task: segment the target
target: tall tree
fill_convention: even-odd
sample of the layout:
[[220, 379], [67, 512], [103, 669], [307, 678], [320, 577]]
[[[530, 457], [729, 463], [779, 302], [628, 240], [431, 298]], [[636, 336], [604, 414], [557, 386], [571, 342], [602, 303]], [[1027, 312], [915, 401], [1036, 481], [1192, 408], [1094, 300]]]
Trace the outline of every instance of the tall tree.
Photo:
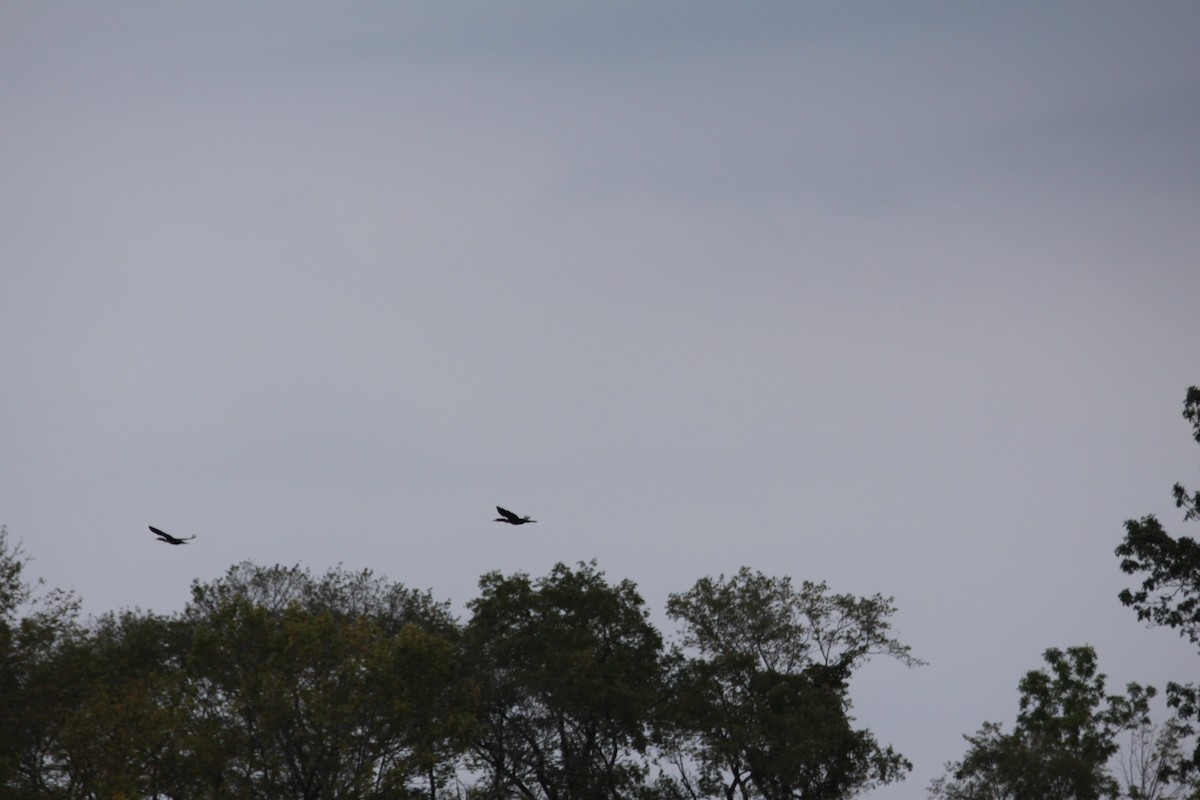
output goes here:
[[79, 622], [79, 600], [71, 593], [58, 590], [40, 592], [41, 581], [31, 581], [25, 576], [29, 561], [19, 544], [11, 541], [7, 529], [0, 525], [0, 795], [17, 800], [46, 796], [61, 784], [62, 775], [54, 753], [55, 739], [65, 710], [76, 702], [77, 688], [59, 681], [54, 673], [60, 653], [79, 640], [83, 630]]
[[188, 759], [195, 781], [190, 797], [246, 796], [304, 798], [393, 797], [423, 785], [425, 796], [435, 797], [457, 750], [462, 720], [469, 719], [469, 707], [453, 708], [453, 699], [468, 697], [453, 659], [455, 626], [446, 609], [426, 596], [374, 577], [370, 572], [355, 573], [333, 570], [318, 580], [299, 568], [259, 568], [243, 563], [214, 584], [193, 586], [193, 602], [184, 615], [191, 628], [186, 661], [191, 706]]
[[1130, 683], [1126, 695], [1106, 695], [1104, 675], [1097, 672], [1096, 652], [1089, 646], [1061, 649], [1051, 648], [1043, 655], [1049, 669], [1029, 671], [1020, 681], [1019, 713], [1012, 733], [1004, 733], [999, 723], [985, 723], [976, 735], [967, 737], [970, 746], [962, 761], [946, 765], [948, 774], [931, 785], [930, 796], [942, 800], [1095, 800], [1119, 796], [1121, 789], [1106, 765], [1119, 748], [1116, 738], [1121, 733], [1147, 724], [1148, 701], [1155, 691]]
[[887, 655], [910, 665], [919, 664], [908, 648], [890, 635], [891, 598], [831, 594], [826, 584], [804, 582], [798, 591], [787, 577], [776, 579], [743, 567], [733, 578], [700, 579], [690, 591], [669, 596], [667, 615], [682, 623], [681, 649], [676, 650], [671, 695], [660, 725], [665, 756], [677, 767], [677, 778], [662, 781], [667, 790], [678, 796], [780, 800], [845, 798], [879, 784], [900, 780], [911, 765], [890, 747], [881, 747], [869, 731], [853, 729], [848, 684], [852, 670], [873, 655]]
[[644, 776], [649, 718], [660, 684], [661, 636], [649, 621], [644, 602], [630, 581], [610, 585], [592, 562], [573, 568], [558, 563], [546, 577], [534, 581], [522, 572], [507, 577], [493, 571], [480, 580], [481, 595], [469, 604], [472, 616], [467, 625], [468, 652], [480, 686], [482, 735], [475, 748], [475, 766], [482, 774], [479, 788], [484, 798], [536, 798], [540, 800], [613, 800], [634, 797]]
[[[1119, 597], [1123, 604], [1134, 609], [1139, 620], [1174, 629], [1194, 644], [1200, 646], [1200, 544], [1190, 537], [1171, 537], [1153, 514], [1140, 519], [1125, 521], [1126, 535], [1116, 551], [1123, 572], [1141, 577], [1140, 585], [1122, 590]], [[1200, 688], [1194, 683], [1172, 683], [1167, 685], [1168, 704], [1174, 708], [1185, 735], [1194, 733], [1200, 718]], [[1177, 508], [1184, 509], [1184, 522], [1200, 519], [1200, 491], [1191, 492], [1177, 482], [1172, 489]], [[1192, 427], [1193, 439], [1200, 445], [1200, 388], [1192, 385], [1187, 391], [1182, 415]], [[1178, 765], [1176, 771], [1180, 777], [1200, 775], [1200, 743], [1197, 743], [1191, 759]]]

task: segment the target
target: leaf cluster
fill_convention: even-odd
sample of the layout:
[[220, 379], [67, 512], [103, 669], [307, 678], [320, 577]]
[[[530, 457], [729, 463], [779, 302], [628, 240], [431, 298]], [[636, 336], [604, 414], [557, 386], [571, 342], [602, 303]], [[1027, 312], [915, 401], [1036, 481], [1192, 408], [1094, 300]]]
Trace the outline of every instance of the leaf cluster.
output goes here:
[[[1144, 575], [1139, 587], [1123, 589], [1118, 597], [1124, 605], [1134, 608], [1139, 618], [1153, 624], [1174, 628], [1195, 644], [1200, 644], [1200, 546], [1191, 537], [1171, 537], [1153, 515], [1125, 522], [1126, 536], [1116, 550], [1122, 571], [1131, 575]], [[1183, 416], [1192, 426], [1194, 440], [1200, 445], [1200, 388], [1192, 385], [1186, 393]], [[1200, 516], [1200, 491], [1190, 495], [1182, 484], [1176, 483], [1172, 489], [1177, 508], [1185, 509], [1184, 520], [1191, 521]]]

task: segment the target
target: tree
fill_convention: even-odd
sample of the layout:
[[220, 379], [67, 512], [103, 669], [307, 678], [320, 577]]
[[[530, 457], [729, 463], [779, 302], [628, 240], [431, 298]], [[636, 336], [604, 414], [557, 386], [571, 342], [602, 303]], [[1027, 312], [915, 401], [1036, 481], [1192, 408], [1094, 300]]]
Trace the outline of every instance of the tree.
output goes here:
[[1178, 780], [1185, 757], [1181, 745], [1187, 733], [1179, 719], [1171, 718], [1161, 725], [1155, 725], [1148, 722], [1139, 725], [1130, 732], [1128, 745], [1118, 759], [1124, 796], [1132, 800], [1183, 800], [1196, 797], [1198, 787], [1192, 780]]
[[664, 790], [679, 796], [781, 800], [847, 797], [874, 786], [899, 780], [912, 766], [890, 747], [881, 747], [869, 731], [852, 729], [848, 685], [851, 670], [873, 655], [889, 655], [909, 665], [918, 665], [909, 648], [890, 636], [891, 598], [830, 594], [826, 584], [804, 582], [798, 592], [787, 578], [772, 578], [744, 567], [732, 578], [700, 579], [689, 592], [669, 596], [667, 615], [683, 624], [681, 647], [675, 651], [670, 700], [660, 722], [660, 739], [668, 760], [676, 766], [677, 778], [663, 780]]
[[183, 616], [189, 627], [185, 663], [190, 711], [183, 747], [193, 782], [187, 797], [243, 796], [305, 798], [410, 796], [423, 784], [425, 797], [435, 798], [458, 751], [471, 714], [455, 655], [455, 625], [445, 608], [424, 595], [363, 573], [332, 570], [319, 580], [298, 568], [261, 568], [242, 563], [214, 584], [193, 586], [193, 601]]
[[593, 800], [634, 797], [644, 778], [649, 719], [660, 685], [661, 636], [649, 622], [644, 603], [631, 581], [610, 585], [592, 561], [573, 569], [560, 563], [545, 577], [533, 582], [524, 572], [506, 577], [495, 571], [482, 577], [479, 597], [468, 604], [472, 614], [466, 629], [467, 652], [480, 688], [480, 719], [483, 731], [475, 746], [473, 765], [482, 773], [479, 788], [483, 798], [519, 797], [552, 800]]
[[59, 722], [47, 749], [47, 764], [59, 785], [70, 787], [70, 797], [94, 798], [178, 796], [182, 784], [176, 741], [185, 720], [186, 706], [173, 637], [175, 624], [167, 618], [135, 611], [107, 614], [89, 624], [86, 632], [64, 647], [46, 667], [46, 678], [63, 688], [58, 710]]
[[944, 800], [1093, 800], [1119, 796], [1119, 786], [1106, 765], [1119, 748], [1115, 738], [1122, 732], [1147, 724], [1148, 702], [1155, 690], [1130, 683], [1126, 695], [1105, 695], [1105, 676], [1098, 673], [1095, 652], [1090, 646], [1062, 649], [1050, 648], [1043, 655], [1049, 669], [1029, 671], [1021, 680], [1019, 711], [1013, 732], [1006, 734], [998, 723], [985, 723], [974, 737], [966, 737], [970, 746], [962, 761], [947, 765], [948, 775], [932, 783], [930, 796]]
[[30, 584], [24, 574], [29, 562], [19, 544], [12, 544], [6, 527], [0, 526], [0, 789], [5, 797], [17, 800], [44, 796], [53, 789], [57, 781], [53, 752], [54, 740], [63, 712], [73, 701], [76, 688], [55, 679], [54, 666], [59, 654], [81, 635], [82, 629], [78, 621], [79, 601], [72, 593], [56, 590], [40, 593], [41, 580]]
[[[1174, 628], [1194, 643], [1200, 644], [1200, 546], [1192, 538], [1182, 537], [1176, 539], [1168, 535], [1153, 515], [1125, 522], [1126, 536], [1115, 552], [1121, 558], [1120, 567], [1127, 574], [1145, 574], [1139, 588], [1123, 590], [1119, 596], [1122, 603], [1135, 609], [1139, 619]], [[1192, 385], [1187, 393], [1183, 415], [1192, 424], [1195, 441], [1200, 444], [1200, 388]], [[1191, 496], [1181, 484], [1176, 483], [1173, 492], [1177, 507], [1185, 509], [1184, 520], [1189, 521], [1200, 516], [1200, 491]]]
[[[1170, 627], [1196, 645], [1200, 645], [1200, 545], [1192, 537], [1171, 537], [1152, 514], [1139, 519], [1125, 521], [1126, 535], [1114, 553], [1121, 559], [1120, 567], [1126, 574], [1143, 576], [1139, 587], [1122, 589], [1119, 598], [1123, 604], [1134, 609], [1139, 619], [1154, 625]], [[1181, 724], [1180, 733], [1186, 736], [1195, 732], [1195, 725], [1200, 719], [1200, 687], [1192, 683], [1181, 684], [1172, 682], [1167, 687], [1168, 704], [1174, 709]], [[1177, 508], [1184, 509], [1184, 522], [1200, 519], [1200, 491], [1191, 493], [1177, 482], [1172, 489]], [[1200, 388], [1191, 385], [1186, 394], [1182, 416], [1191, 424], [1195, 441], [1200, 445]], [[1200, 743], [1190, 758], [1174, 768], [1176, 776], [1200, 775]]]

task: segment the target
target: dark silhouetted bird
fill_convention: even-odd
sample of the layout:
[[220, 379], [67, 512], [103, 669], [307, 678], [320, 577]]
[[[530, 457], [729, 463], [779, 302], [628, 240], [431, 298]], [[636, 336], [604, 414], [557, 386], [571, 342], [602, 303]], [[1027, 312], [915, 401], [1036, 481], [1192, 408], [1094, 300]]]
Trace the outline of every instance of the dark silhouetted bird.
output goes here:
[[519, 525], [537, 522], [528, 515], [521, 517], [501, 507], [497, 506], [497, 511], [502, 516], [493, 521], [504, 522], [514, 525]]
[[174, 545], [182, 545], [195, 538], [195, 535], [184, 538], [177, 538], [163, 531], [152, 526], [148, 526], [151, 531], [158, 537], [158, 541]]

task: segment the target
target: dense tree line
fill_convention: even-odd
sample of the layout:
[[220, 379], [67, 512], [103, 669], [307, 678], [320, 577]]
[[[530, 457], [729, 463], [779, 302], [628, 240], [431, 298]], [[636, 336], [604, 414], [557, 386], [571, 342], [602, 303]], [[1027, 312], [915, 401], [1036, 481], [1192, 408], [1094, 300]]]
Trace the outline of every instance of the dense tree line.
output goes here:
[[[216, 581], [194, 584], [186, 609], [172, 616], [129, 610], [81, 621], [76, 597], [29, 583], [21, 550], [0, 527], [0, 798], [97, 798], [463, 800], [840, 800], [903, 778], [912, 765], [853, 721], [848, 690], [854, 669], [882, 655], [913, 667], [920, 663], [890, 631], [893, 599], [835, 594], [824, 583], [800, 583], [743, 568], [732, 577], [706, 578], [668, 599], [667, 617], [679, 627], [669, 643], [650, 621], [649, 611], [632, 582], [611, 583], [594, 563], [558, 564], [545, 576], [486, 574], [464, 621], [431, 596], [365, 572], [238, 564]], [[1045, 650], [1045, 667], [1022, 676], [1015, 724], [985, 722], [928, 792], [936, 800], [1200, 800], [1200, 684], [1169, 683], [1165, 695], [1172, 717], [1157, 725], [1150, 718], [1155, 688], [1132, 684], [1110, 695], [1092, 647]], [[1122, 571], [1141, 579], [1118, 598], [1144, 620], [1200, 643], [1200, 547], [1189, 537], [1171, 537], [1153, 516], [1129, 521], [1117, 553]], [[1187, 522], [1200, 518], [1200, 495], [1176, 484], [1173, 495]], [[1200, 389], [1190, 388], [1183, 409], [1200, 444]]]
[[319, 577], [300, 567], [237, 565], [215, 582], [194, 584], [187, 608], [173, 616], [128, 610], [81, 622], [75, 597], [53, 592], [39, 596], [22, 574], [28, 562], [6, 533], [0, 530], [0, 795], [6, 798], [446, 798], [555, 800], [844, 797], [903, 777], [909, 762], [852, 723], [848, 687], [852, 670], [873, 655], [918, 663], [890, 632], [891, 598], [859, 598], [743, 569], [731, 578], [706, 579], [670, 599], [669, 615], [681, 624], [677, 644], [667, 645], [632, 582], [611, 583], [594, 563], [558, 565], [546, 576], [486, 574], [463, 622], [442, 602], [374, 575], [334, 569]]

